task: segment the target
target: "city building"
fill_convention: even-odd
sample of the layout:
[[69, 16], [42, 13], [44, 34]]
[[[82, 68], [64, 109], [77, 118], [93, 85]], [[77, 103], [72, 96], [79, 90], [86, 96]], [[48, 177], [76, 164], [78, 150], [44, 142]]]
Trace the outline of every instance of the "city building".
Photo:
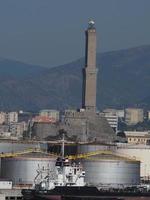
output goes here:
[[4, 112], [0, 112], [0, 124], [4, 124], [5, 123], [6, 113]]
[[0, 125], [0, 134], [3, 134], [5, 132], [9, 132], [9, 125], [4, 125], [6, 124], [2, 125], [4, 124]]
[[147, 111], [147, 119], [150, 120], [150, 111]]
[[118, 110], [117, 108], [116, 112], [116, 116], [117, 114], [118, 118], [122, 118], [122, 120], [125, 116], [125, 111], [120, 109]]
[[129, 144], [146, 144], [144, 145], [150, 144], [150, 132], [148, 131], [125, 131], [125, 133], [127, 140]]
[[8, 124], [13, 123], [17, 123], [18, 121], [18, 112], [8, 112], [7, 114], [6, 112], [5, 119], [5, 123]]
[[56, 123], [56, 120], [57, 119], [46, 116], [35, 116], [32, 120], [33, 122], [44, 123]]
[[112, 109], [112, 111], [110, 110], [104, 110], [102, 114], [103, 114], [103, 115], [107, 120], [109, 124], [114, 130], [116, 133], [118, 129], [118, 117], [115, 111], [114, 113]]
[[[66, 110], [65, 111], [65, 115], [71, 114], [74, 115], [77, 111], [73, 109], [68, 109]], [[84, 110], [84, 109], [83, 108], [83, 110]]]
[[127, 125], [134, 125], [138, 123], [139, 122], [143, 122], [144, 118], [144, 114], [143, 109], [135, 108], [129, 108], [125, 109], [125, 121]]
[[11, 133], [9, 127], [9, 125], [1, 124], [0, 127], [0, 137], [3, 138], [10, 138], [11, 137]]
[[60, 116], [60, 112], [56, 110], [48, 109], [43, 109], [45, 110], [41, 110], [39, 113], [39, 116], [46, 117], [47, 117], [53, 121], [57, 122], [58, 120], [59, 122]]
[[18, 138], [22, 138], [23, 136], [24, 131], [28, 130], [27, 129], [27, 125], [26, 122], [21, 122], [17, 123], [11, 123], [10, 125], [10, 129], [9, 130], [11, 134], [11, 136], [14, 136]]
[[124, 118], [125, 116], [125, 111], [120, 109], [117, 109], [107, 108], [103, 110], [104, 113], [108, 113], [113, 114], [117, 116], [119, 117], [117, 118]]

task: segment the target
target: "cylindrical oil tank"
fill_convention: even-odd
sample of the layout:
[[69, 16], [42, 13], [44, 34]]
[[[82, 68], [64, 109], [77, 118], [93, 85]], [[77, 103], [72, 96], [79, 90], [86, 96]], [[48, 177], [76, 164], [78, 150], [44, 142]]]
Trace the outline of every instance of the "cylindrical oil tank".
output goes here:
[[3, 142], [5, 141], [0, 141], [0, 153], [3, 153], [1, 152], [5, 153], [14, 152], [21, 151], [31, 148], [37, 148], [41, 147], [42, 144], [41, 143], [33, 142], [34, 143], [30, 142], [26, 142], [22, 141], [22, 142], [11, 141]]
[[77, 147], [77, 152], [78, 154], [85, 153], [93, 152], [97, 151], [101, 151], [101, 150], [103, 151], [107, 150], [105, 151], [110, 151], [115, 149], [116, 148], [114, 144], [96, 144], [92, 143], [94, 144], [79, 144]]
[[[31, 148], [39, 148], [39, 147], [44, 150], [48, 150], [44, 147], [47, 145], [44, 146], [40, 146], [44, 144], [40, 143], [34, 142], [16, 141], [12, 141], [14, 140], [10, 141], [12, 140], [6, 141], [0, 140], [0, 153], [11, 153], [23, 151]], [[0, 174], [1, 172], [1, 157], [0, 159]]]
[[117, 147], [114, 151], [115, 154], [118, 155], [123, 155], [124, 157], [137, 159], [141, 161], [140, 170], [141, 179], [142, 179], [148, 182], [149, 181], [150, 181], [150, 150], [150, 145], [146, 145], [140, 144], [139, 145], [135, 144], [127, 144], [129, 143], [123, 144], [119, 144], [118, 142]]
[[135, 160], [131, 160], [121, 157], [113, 155], [96, 155], [81, 160], [83, 167], [85, 171], [85, 179], [86, 183], [90, 185], [101, 186], [105, 186], [109, 185], [109, 187], [122, 187], [131, 185], [135, 185], [140, 183], [140, 162]]
[[1, 176], [2, 178], [6, 178], [12, 180], [14, 185], [23, 184], [33, 184], [34, 182], [34, 178], [35, 178], [37, 174], [37, 170], [39, 167], [42, 168], [49, 168], [53, 171], [55, 167], [56, 158], [55, 156], [51, 156], [43, 153], [39, 153], [38, 152], [34, 153], [30, 153], [15, 157], [12, 157], [2, 158], [1, 163]]

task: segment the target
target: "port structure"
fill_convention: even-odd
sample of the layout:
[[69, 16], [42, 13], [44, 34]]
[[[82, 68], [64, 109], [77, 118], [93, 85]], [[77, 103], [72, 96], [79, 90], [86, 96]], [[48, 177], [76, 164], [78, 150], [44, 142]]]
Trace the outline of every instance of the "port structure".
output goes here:
[[[45, 152], [38, 148], [30, 148], [22, 151], [12, 152], [4, 153], [0, 153], [0, 158], [12, 157], [16, 157], [22, 155], [30, 153], [45, 153]], [[51, 153], [46, 153], [51, 156], [52, 155], [56, 156], [59, 154]]]
[[[106, 159], [108, 155], [113, 155], [111, 156], [115, 155], [113, 156], [117, 155], [112, 152], [113, 151], [107, 150], [96, 150], [98, 151], [94, 151], [80, 154], [66, 156], [67, 158], [71, 160], [82, 159], [97, 160], [99, 160]], [[137, 161], [137, 159], [132, 157], [127, 156], [129, 157], [118, 156], [117, 157], [117, 161], [119, 158], [120, 157], [120, 159], [121, 161], [123, 157], [126, 161]], [[94, 156], [98, 156], [99, 157], [94, 157]], [[113, 159], [115, 159], [114, 157]]]
[[[118, 156], [117, 159], [120, 157], [120, 161], [123, 158], [127, 160], [128, 161], [135, 161], [139, 160], [139, 159], [127, 156], [119, 155], [114, 153], [113, 151], [109, 150], [96, 150], [98, 151], [93, 151], [85, 153], [76, 154], [72, 155], [66, 155], [65, 157], [69, 159], [70, 160], [87, 159], [95, 161], [94, 160], [104, 159], [109, 155], [116, 155]], [[22, 151], [14, 152], [4, 153], [0, 153], [0, 158], [15, 157], [30, 153], [45, 153], [50, 156], [53, 156], [58, 157], [62, 155], [57, 153], [51, 152], [52, 153], [47, 153], [38, 148], [30, 148]], [[97, 156], [99, 157], [96, 157]]]

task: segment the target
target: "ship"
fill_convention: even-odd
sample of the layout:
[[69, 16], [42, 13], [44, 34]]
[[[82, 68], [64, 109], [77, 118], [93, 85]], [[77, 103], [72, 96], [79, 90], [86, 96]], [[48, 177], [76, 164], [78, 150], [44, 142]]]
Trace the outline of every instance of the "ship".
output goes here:
[[[38, 200], [47, 199], [52, 200], [71, 199], [75, 198], [82, 199], [84, 196], [84, 200], [87, 196], [88, 200], [91, 196], [92, 200], [95, 197], [100, 197], [100, 191], [94, 186], [87, 186], [84, 180], [85, 175], [85, 171], [84, 171], [81, 163], [80, 162], [76, 163], [71, 161], [67, 158], [63, 157], [58, 157], [56, 161], [55, 167], [55, 171], [54, 171], [49, 168], [40, 168], [40, 166], [37, 170], [37, 176], [35, 177], [33, 189], [24, 189], [23, 188], [22, 193], [24, 197], [24, 200]], [[113, 197], [111, 198], [108, 199], [117, 199]]]
[[26, 189], [22, 190], [22, 194], [23, 194], [25, 200], [34, 200], [41, 199], [45, 197], [47, 199], [61, 199], [58, 197], [61, 197], [67, 195], [74, 195], [83, 193], [82, 194], [82, 195], [87, 194], [87, 188], [90, 193], [93, 192], [97, 191], [96, 187], [87, 187], [84, 179], [85, 175], [85, 171], [84, 171], [81, 163], [79, 162], [73, 162], [66, 157], [64, 155], [64, 145], [65, 141], [64, 139], [64, 135], [63, 135], [61, 151], [61, 156], [57, 158], [55, 165], [55, 170], [51, 170], [51, 168], [50, 167], [46, 168], [41, 167], [43, 168], [38, 167], [37, 172], [37, 174], [34, 180], [34, 182], [33, 189]]
[[95, 186], [88, 185], [85, 181], [85, 172], [82, 165], [81, 161], [73, 161], [68, 158], [64, 156], [64, 135], [62, 141], [61, 155], [56, 159], [55, 168], [53, 171], [49, 166], [46, 168], [42, 167], [38, 167], [36, 176], [34, 180], [34, 184], [32, 189], [23, 189], [22, 192], [24, 200], [62, 200], [78, 200], [76, 199], [85, 200], [103, 199], [116, 200], [116, 199], [125, 200], [128, 196], [131, 199], [137, 197], [143, 197], [142, 200], [146, 199], [146, 198], [150, 199], [150, 188], [144, 185], [142, 186], [134, 186], [123, 188], [98, 188]]

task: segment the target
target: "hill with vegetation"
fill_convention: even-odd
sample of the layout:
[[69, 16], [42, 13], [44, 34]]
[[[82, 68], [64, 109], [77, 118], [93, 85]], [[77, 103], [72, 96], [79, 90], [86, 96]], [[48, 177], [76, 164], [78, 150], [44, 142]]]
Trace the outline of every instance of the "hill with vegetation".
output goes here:
[[[34, 66], [16, 61], [0, 58], [0, 110], [17, 110], [21, 109], [28, 110], [36, 110], [47, 108], [63, 109], [68, 108], [76, 108], [81, 106], [82, 90], [82, 69], [84, 66], [84, 57], [78, 60], [61, 66], [46, 68], [38, 66]], [[127, 49], [97, 54], [97, 66], [98, 70], [97, 89], [97, 105], [98, 109], [106, 107], [112, 107], [121, 108], [131, 106], [142, 106], [150, 108], [150, 97], [149, 93], [150, 89], [150, 45]]]

